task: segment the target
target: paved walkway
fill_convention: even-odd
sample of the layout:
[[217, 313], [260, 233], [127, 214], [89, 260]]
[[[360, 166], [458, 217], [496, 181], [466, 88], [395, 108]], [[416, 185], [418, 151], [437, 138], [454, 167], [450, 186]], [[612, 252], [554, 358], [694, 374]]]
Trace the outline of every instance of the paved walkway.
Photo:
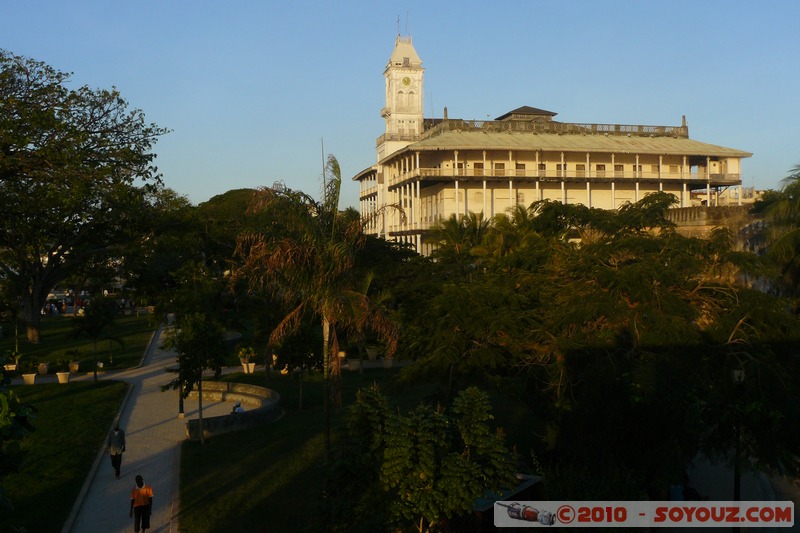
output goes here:
[[[186, 400], [184, 404], [185, 418], [178, 418], [178, 391], [161, 392], [160, 387], [170, 381], [173, 376], [165, 371], [166, 367], [175, 366], [175, 353], [159, 348], [162, 329], [158, 329], [154, 336], [139, 367], [124, 371], [106, 374], [101, 378], [126, 381], [131, 385], [118, 417], [121, 427], [126, 433], [126, 451], [123, 455], [121, 479], [116, 479], [107, 454], [101, 448], [70, 516], [62, 529], [62, 533], [126, 533], [133, 530], [133, 519], [129, 517], [130, 495], [137, 473], [154, 489], [154, 501], [150, 532], [177, 533], [178, 529], [180, 447], [185, 438], [186, 419], [198, 417], [198, 400]], [[215, 416], [230, 413], [230, 403], [205, 401], [203, 407], [203, 416]], [[83, 377], [77, 379], [91, 379], [91, 375]]]

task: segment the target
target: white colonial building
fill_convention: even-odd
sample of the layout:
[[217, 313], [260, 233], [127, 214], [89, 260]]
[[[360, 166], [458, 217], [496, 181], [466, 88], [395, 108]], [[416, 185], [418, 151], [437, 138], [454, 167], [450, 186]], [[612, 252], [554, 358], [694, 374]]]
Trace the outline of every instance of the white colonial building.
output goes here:
[[[685, 117], [680, 126], [655, 126], [555, 122], [556, 113], [523, 106], [491, 120], [449, 119], [445, 107], [443, 119], [423, 118], [423, 67], [409, 37], [398, 36], [392, 56], [384, 71], [386, 83], [386, 105], [381, 111], [387, 130], [377, 140], [377, 163], [352, 178], [360, 183], [360, 212], [367, 225], [367, 232], [392, 240], [412, 243], [420, 254], [429, 252], [421, 237], [434, 224], [455, 214], [479, 213], [488, 219], [513, 207], [545, 199], [613, 210], [628, 202], [636, 202], [650, 192], [663, 191], [676, 195], [682, 208], [692, 205], [692, 192], [700, 193], [714, 206], [729, 188], [737, 188], [736, 198], [741, 198], [741, 160], [753, 154], [690, 139]], [[391, 204], [403, 209], [387, 209]]]

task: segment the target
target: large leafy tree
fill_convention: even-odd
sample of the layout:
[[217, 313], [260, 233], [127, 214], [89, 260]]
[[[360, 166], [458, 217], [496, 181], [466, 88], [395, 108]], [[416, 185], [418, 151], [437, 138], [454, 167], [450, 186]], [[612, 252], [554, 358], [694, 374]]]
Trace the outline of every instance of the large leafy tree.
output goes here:
[[50, 290], [73, 271], [88, 261], [120, 255], [119, 246], [131, 239], [146, 211], [145, 192], [149, 185], [160, 182], [151, 148], [166, 129], [146, 123], [142, 111], [130, 108], [116, 89], [68, 88], [70, 75], [56, 70], [41, 62], [0, 50], [0, 225], [0, 276], [19, 291], [30, 342], [38, 342], [39, 310]]
[[131, 287], [134, 292], [131, 296], [143, 303], [154, 305], [163, 313], [173, 311], [170, 304], [181, 284], [181, 271], [188, 264], [202, 265], [203, 261], [203, 242], [200, 234], [202, 226], [197, 218], [195, 209], [187, 198], [168, 188], [158, 188], [148, 193], [149, 216], [140, 226], [140, 235], [126, 246], [123, 267], [127, 286]]
[[[393, 411], [386, 397], [374, 386], [358, 392], [357, 400], [348, 413], [348, 431], [342, 452], [350, 459], [340, 462], [340, 497], [348, 503], [346, 516], [337, 517], [338, 530], [379, 531], [383, 530], [424, 531], [446, 530], [447, 521], [469, 513], [476, 499], [491, 489], [502, 495], [501, 489], [513, 486], [516, 458], [506, 445], [504, 433], [489, 426], [493, 418], [488, 395], [475, 387], [466, 388], [456, 395], [449, 410], [422, 404], [407, 414]], [[352, 449], [360, 450], [358, 454], [352, 454]], [[375, 509], [386, 510], [375, 514]]]
[[[540, 202], [495, 219], [480, 242], [461, 247], [458, 254], [468, 268], [451, 269], [415, 314], [402, 315], [409, 320], [404, 330], [414, 332], [418, 364], [404, 370], [410, 380], [435, 376], [446, 382], [488, 380], [537, 404], [536, 432], [545, 438], [530, 444], [559, 469], [548, 485], [556, 496], [574, 495], [577, 482], [583, 496], [640, 496], [644, 487], [660, 488], [681, 480], [684, 466], [701, 450], [715, 458], [728, 456], [735, 445], [734, 435], [741, 434], [746, 455], [772, 467], [798, 452], [793, 435], [773, 429], [778, 420], [796, 420], [800, 410], [793, 402], [777, 401], [777, 396], [797, 397], [794, 377], [798, 371], [791, 355], [786, 354], [787, 341], [797, 338], [797, 321], [784, 302], [741, 286], [736, 279], [740, 272], [758, 273], [761, 267], [757, 255], [736, 251], [730, 232], [720, 228], [708, 240], [682, 237], [664, 215], [675, 198], [655, 193], [614, 213], [552, 202]], [[735, 365], [746, 367], [748, 394], [737, 399], [731, 395], [730, 370]], [[729, 422], [744, 412], [760, 414], [738, 418], [737, 432]], [[614, 479], [615, 483], [596, 484], [601, 479]], [[442, 248], [453, 247], [450, 241], [441, 240]], [[439, 261], [454, 254], [445, 249]]]

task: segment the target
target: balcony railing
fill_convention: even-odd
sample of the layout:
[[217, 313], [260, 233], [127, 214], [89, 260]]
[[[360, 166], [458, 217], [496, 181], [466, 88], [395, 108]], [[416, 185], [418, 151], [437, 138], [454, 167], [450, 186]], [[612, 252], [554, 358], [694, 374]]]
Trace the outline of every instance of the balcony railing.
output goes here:
[[660, 173], [651, 171], [635, 171], [631, 170], [619, 171], [576, 170], [572, 169], [562, 170], [504, 169], [457, 169], [457, 173], [452, 169], [430, 168], [419, 168], [398, 175], [390, 176], [388, 182], [390, 186], [396, 185], [419, 178], [427, 178], [449, 180], [453, 181], [466, 178], [501, 178], [539, 180], [543, 181], [554, 180], [585, 180], [589, 179], [594, 181], [633, 180], [691, 181], [695, 182], [702, 181], [720, 185], [736, 185], [741, 183], [740, 173], [717, 173], [707, 174], [703, 172], [674, 172], [664, 171]]
[[489, 121], [454, 119], [426, 122], [427, 130], [422, 134], [422, 138], [434, 136], [446, 131], [454, 131], [516, 132], [554, 133], [561, 134], [597, 134], [643, 136], [663, 136], [688, 138], [688, 126], [663, 126], [612, 124], [566, 123], [551, 121], [537, 121], [519, 120]]

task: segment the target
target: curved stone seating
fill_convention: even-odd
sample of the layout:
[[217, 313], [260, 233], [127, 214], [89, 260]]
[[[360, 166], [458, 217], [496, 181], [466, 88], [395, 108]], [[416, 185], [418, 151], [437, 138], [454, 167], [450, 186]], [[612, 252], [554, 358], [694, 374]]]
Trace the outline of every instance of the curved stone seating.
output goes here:
[[[240, 402], [245, 409], [245, 413], [239, 413], [203, 418], [203, 434], [205, 438], [229, 432], [252, 427], [273, 421], [281, 415], [280, 398], [278, 393], [267, 388], [246, 384], [223, 382], [203, 381], [203, 400], [231, 402]], [[189, 440], [200, 440], [200, 419], [191, 419], [186, 422], [186, 435]], [[197, 398], [198, 392], [194, 390], [189, 393], [189, 398]]]

